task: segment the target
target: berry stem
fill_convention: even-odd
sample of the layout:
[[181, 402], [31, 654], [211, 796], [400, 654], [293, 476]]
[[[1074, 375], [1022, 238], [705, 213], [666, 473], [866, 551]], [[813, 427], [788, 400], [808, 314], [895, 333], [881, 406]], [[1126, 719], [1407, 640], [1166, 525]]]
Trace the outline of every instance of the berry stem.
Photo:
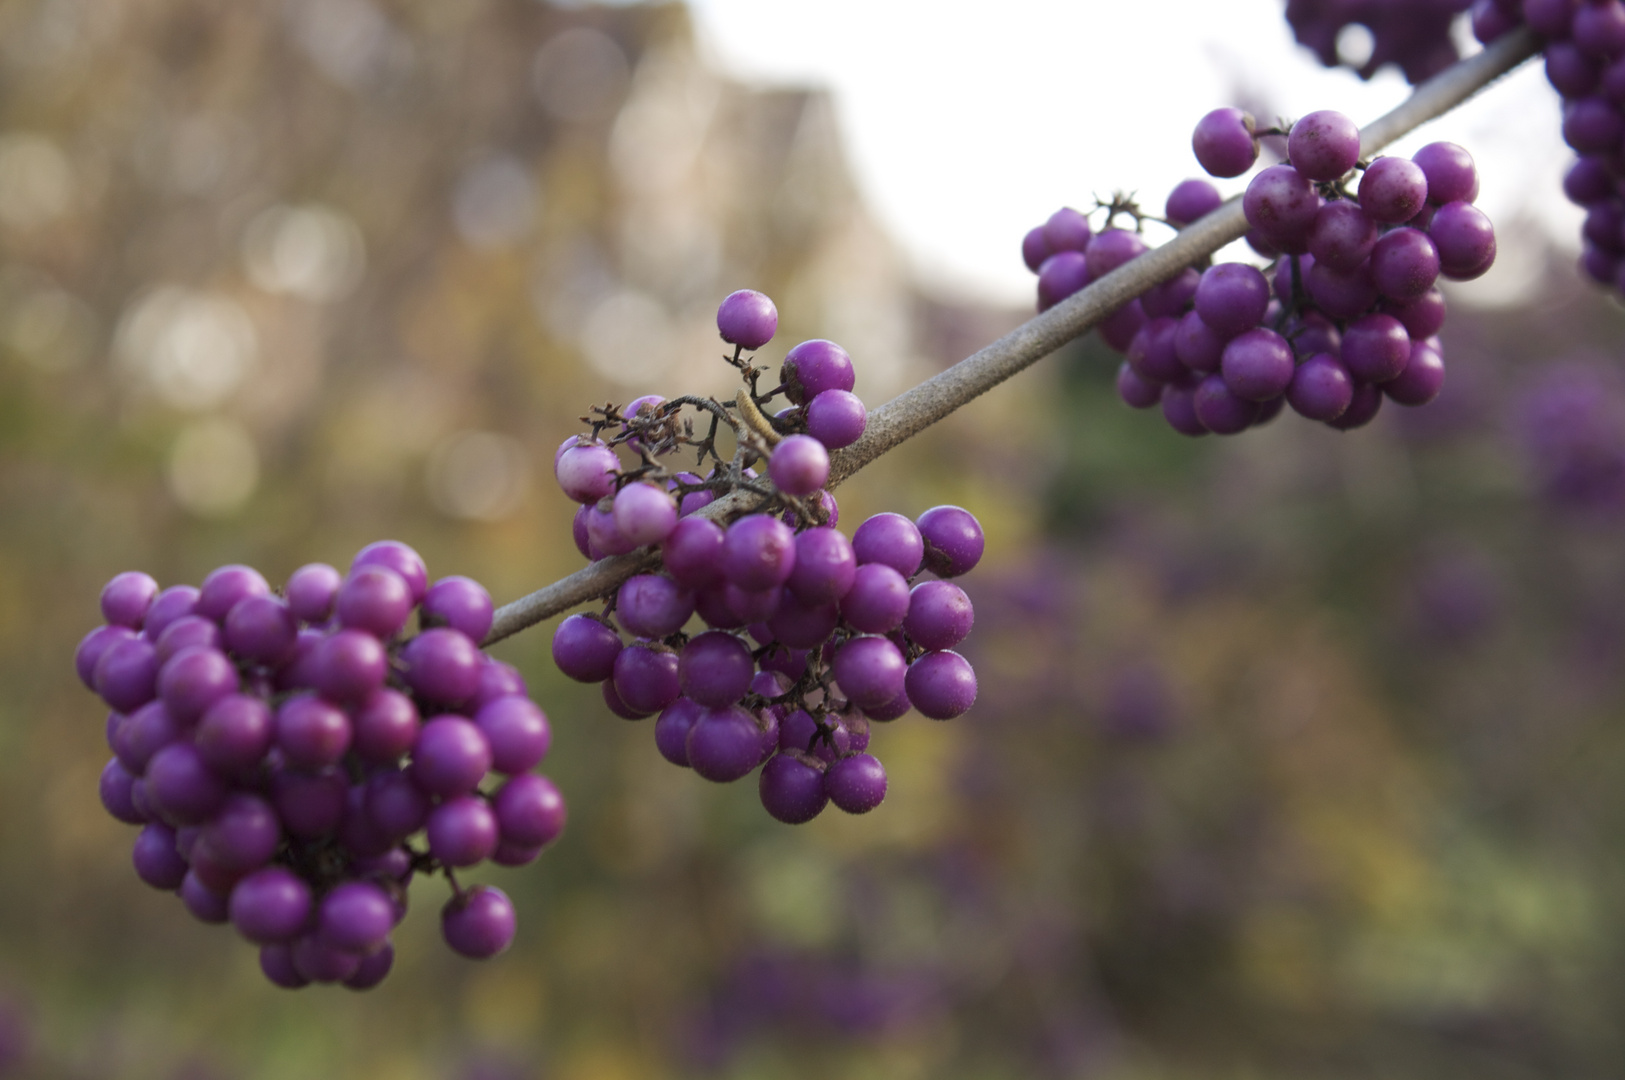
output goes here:
[[[833, 454], [827, 488], [832, 489], [872, 461], [1096, 326], [1114, 311], [1243, 236], [1248, 229], [1239, 195], [1180, 231], [1174, 239], [1126, 263], [967, 358], [870, 412], [864, 433], [855, 443]], [[1539, 52], [1540, 40], [1524, 26], [1419, 85], [1403, 103], [1361, 130], [1361, 160], [1428, 121], [1444, 115]], [[660, 551], [649, 548], [601, 560], [497, 610], [484, 644], [489, 645], [562, 612], [610, 592], [632, 576], [658, 568]], [[697, 514], [725, 522], [760, 505], [762, 495], [745, 489], [718, 499]]]

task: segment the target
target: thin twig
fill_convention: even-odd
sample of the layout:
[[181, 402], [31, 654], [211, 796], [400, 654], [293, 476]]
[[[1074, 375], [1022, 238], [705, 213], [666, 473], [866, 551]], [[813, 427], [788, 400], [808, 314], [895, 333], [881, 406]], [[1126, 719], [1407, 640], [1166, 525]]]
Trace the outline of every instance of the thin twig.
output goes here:
[[[857, 442], [831, 456], [830, 489], [881, 455], [1093, 328], [1118, 308], [1244, 235], [1248, 229], [1238, 196], [1181, 231], [1177, 237], [1122, 266], [978, 352], [870, 412], [864, 434]], [[1445, 114], [1537, 53], [1540, 44], [1532, 32], [1523, 27], [1418, 86], [1405, 102], [1361, 131], [1361, 156], [1366, 157], [1424, 123]], [[660, 566], [660, 553], [653, 548], [601, 560], [497, 610], [487, 646], [570, 608], [609, 593], [628, 578]], [[704, 517], [727, 519], [760, 504], [760, 495], [736, 491], [699, 511]]]

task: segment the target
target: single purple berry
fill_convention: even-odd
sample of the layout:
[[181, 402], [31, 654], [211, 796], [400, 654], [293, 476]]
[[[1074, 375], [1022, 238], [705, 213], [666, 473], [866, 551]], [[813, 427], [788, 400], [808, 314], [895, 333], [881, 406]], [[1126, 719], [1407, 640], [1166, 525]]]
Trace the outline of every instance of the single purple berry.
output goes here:
[[300, 695], [289, 699], [278, 708], [276, 716], [276, 743], [293, 767], [315, 770], [335, 764], [342, 759], [352, 740], [353, 731], [348, 717], [342, 709], [314, 695]]
[[613, 499], [613, 513], [617, 530], [634, 547], [661, 543], [677, 524], [678, 510], [676, 502], [669, 493], [649, 483], [638, 482], [624, 486]]
[[1208, 181], [1199, 179], [1189, 179], [1178, 184], [1168, 196], [1164, 216], [1176, 226], [1184, 226], [1196, 221], [1219, 207], [1224, 201], [1217, 188]]
[[1234, 435], [1250, 427], [1259, 416], [1259, 403], [1238, 397], [1229, 387], [1222, 374], [1207, 375], [1197, 386], [1193, 396], [1193, 404], [1197, 418], [1208, 431], [1218, 435]]
[[1293, 124], [1288, 137], [1288, 154], [1293, 167], [1309, 179], [1315, 181], [1333, 181], [1354, 168], [1360, 156], [1360, 132], [1357, 124], [1344, 114], [1329, 110], [1320, 110], [1306, 115]]
[[1022, 252], [1023, 260], [1028, 269], [1037, 274], [1042, 263], [1052, 254], [1045, 239], [1043, 226], [1036, 226], [1023, 237]]
[[1052, 214], [1042, 228], [1045, 243], [1050, 253], [1069, 251], [1082, 252], [1092, 237], [1092, 228], [1086, 215], [1070, 207], [1063, 207]]
[[249, 596], [270, 594], [269, 585], [259, 573], [250, 567], [238, 565], [227, 565], [212, 571], [203, 581], [196, 604], [195, 613], [220, 622], [237, 602]]
[[475, 642], [482, 641], [490, 629], [493, 616], [493, 605], [488, 591], [475, 580], [462, 576], [449, 576], [438, 580], [426, 590], [421, 605], [420, 622], [424, 627], [447, 626], [459, 631]]
[[780, 753], [768, 760], [762, 770], [759, 782], [759, 796], [763, 806], [774, 819], [789, 824], [802, 824], [816, 817], [826, 806], [829, 798], [824, 789], [822, 770], [807, 757], [791, 753]]
[[150, 575], [136, 571], [127, 571], [117, 575], [104, 586], [100, 596], [100, 609], [107, 624], [122, 626], [135, 630], [141, 629], [146, 614], [159, 592], [158, 584]]
[[913, 707], [923, 715], [935, 720], [947, 720], [963, 714], [975, 703], [977, 683], [973, 669], [967, 660], [957, 652], [943, 650], [926, 653], [909, 666], [905, 682], [906, 693]]
[[1255, 268], [1241, 263], [1220, 263], [1203, 272], [1195, 294], [1195, 311], [1208, 326], [1223, 337], [1230, 338], [1258, 325], [1263, 318], [1269, 301], [1269, 287], [1262, 273]]
[[1437, 247], [1441, 274], [1453, 280], [1470, 280], [1480, 276], [1490, 268], [1496, 256], [1496, 240], [1493, 226], [1486, 214], [1467, 202], [1459, 201], [1445, 204], [1438, 209], [1427, 231]]
[[1161, 401], [1163, 382], [1146, 379], [1140, 375], [1126, 359], [1119, 366], [1115, 385], [1121, 399], [1132, 408], [1143, 409], [1153, 407]]
[[505, 893], [493, 886], [475, 885], [450, 899], [442, 911], [442, 934], [449, 946], [461, 955], [476, 959], [487, 959], [504, 951], [512, 942], [517, 927], [513, 905]]
[[909, 609], [910, 593], [907, 581], [896, 569], [883, 563], [871, 562], [857, 567], [852, 585], [840, 602], [840, 616], [857, 631], [868, 634], [885, 634], [900, 626]]
[[1224, 178], [1240, 176], [1252, 168], [1259, 154], [1259, 145], [1254, 133], [1257, 127], [1251, 114], [1235, 108], [1220, 108], [1207, 113], [1195, 127], [1192, 138], [1192, 149], [1199, 163], [1211, 175]]
[[526, 848], [540, 848], [552, 842], [561, 834], [566, 820], [566, 807], [563, 797], [551, 780], [544, 776], [527, 773], [512, 778], [497, 791], [492, 803], [502, 841]]
[[786, 589], [777, 608], [767, 622], [777, 641], [792, 648], [810, 648], [822, 643], [835, 631], [840, 619], [840, 609], [835, 601], [819, 604], [805, 604]]
[[796, 556], [794, 566], [786, 584], [795, 597], [808, 605], [838, 601], [851, 586], [856, 570], [856, 558], [853, 546], [841, 532], [834, 528], [825, 527], [810, 529], [795, 535]]
[[312, 563], [301, 567], [289, 577], [284, 591], [288, 606], [297, 618], [307, 623], [321, 623], [330, 618], [338, 590], [343, 580], [342, 575], [332, 566], [322, 563]]
[[1321, 200], [1311, 181], [1291, 166], [1277, 165], [1264, 169], [1252, 179], [1243, 197], [1243, 207], [1247, 221], [1275, 247], [1288, 254], [1300, 254], [1306, 252], [1308, 239], [1321, 206]]
[[275, 733], [273, 714], [265, 701], [257, 696], [230, 694], [213, 703], [203, 715], [195, 730], [195, 744], [210, 768], [224, 777], [242, 776], [254, 767], [271, 747]]
[[927, 650], [951, 649], [966, 637], [974, 625], [974, 610], [969, 598], [959, 586], [947, 581], [928, 581], [915, 586], [910, 592], [909, 605], [903, 628], [911, 640]]
[[1338, 320], [1355, 318], [1369, 310], [1378, 298], [1378, 290], [1370, 272], [1370, 262], [1366, 261], [1352, 271], [1345, 273], [1313, 261], [1303, 274], [1310, 298], [1323, 313]]
[[153, 823], [145, 826], [138, 835], [132, 851], [132, 860], [138, 876], [151, 887], [165, 891], [172, 891], [180, 887], [187, 873], [187, 863], [176, 850], [176, 833], [168, 825]]
[[660, 711], [677, 698], [680, 692], [678, 654], [667, 649], [653, 647], [650, 642], [636, 641], [622, 650], [614, 660], [612, 681], [619, 699], [632, 711], [646, 715]]
[[666, 760], [681, 767], [688, 767], [687, 746], [688, 733], [707, 708], [684, 697], [680, 697], [660, 713], [655, 726], [655, 737], [657, 749]]
[[289, 941], [304, 929], [311, 913], [312, 897], [309, 885], [291, 871], [278, 865], [256, 871], [242, 879], [231, 891], [228, 903], [231, 922], [244, 937], [260, 945]]
[[695, 637], [683, 647], [678, 664], [678, 678], [683, 696], [702, 705], [721, 708], [737, 702], [748, 689], [755, 667], [750, 651], [738, 637], [721, 631], [709, 631]]
[[185, 616], [195, 614], [200, 591], [191, 585], [176, 585], [168, 588], [159, 593], [147, 610], [143, 623], [143, 633], [149, 642], [155, 642], [171, 622]]
[[1403, 303], [1417, 300], [1433, 287], [1439, 275], [1440, 261], [1438, 249], [1430, 237], [1422, 231], [1408, 227], [1393, 230], [1382, 237], [1374, 247], [1370, 262], [1373, 283], [1384, 297]]
[[832, 450], [848, 446], [856, 442], [866, 428], [867, 414], [862, 402], [855, 394], [840, 390], [826, 390], [814, 397], [807, 406], [808, 434]]
[[1293, 352], [1286, 340], [1273, 331], [1259, 327], [1237, 336], [1225, 348], [1221, 362], [1222, 379], [1239, 398], [1257, 402], [1280, 396], [1289, 384], [1296, 366]]
[[475, 723], [485, 735], [491, 751], [491, 768], [498, 772], [511, 775], [526, 772], [544, 759], [551, 745], [551, 730], [543, 710], [527, 697], [512, 696], [497, 699], [483, 706], [474, 716]]
[[1178, 325], [1175, 319], [1167, 317], [1156, 317], [1146, 322], [1131, 341], [1127, 354], [1128, 363], [1147, 381], [1165, 382], [1177, 379], [1185, 374], [1186, 368], [1179, 359], [1174, 341], [1174, 335]]
[[474, 795], [463, 795], [446, 799], [429, 814], [426, 828], [430, 853], [444, 864], [455, 867], [473, 866], [489, 857], [498, 844], [498, 829], [495, 815], [486, 801]]
[[237, 603], [228, 613], [224, 622], [223, 639], [225, 648], [237, 656], [262, 664], [275, 667], [283, 663], [291, 656], [298, 633], [297, 618], [285, 602], [275, 596], [251, 596]]
[[1328, 421], [1338, 418], [1348, 407], [1354, 394], [1354, 382], [1348, 371], [1337, 357], [1327, 353], [1313, 355], [1299, 365], [1286, 392], [1286, 398], [1296, 412], [1311, 420]]
[[768, 464], [768, 472], [775, 485], [785, 494], [797, 497], [809, 495], [823, 487], [829, 476], [829, 458], [824, 443], [808, 435], [790, 435], [774, 448]]
[[485, 735], [475, 723], [463, 717], [447, 714], [433, 717], [422, 726], [412, 757], [411, 772], [418, 785], [431, 794], [447, 798], [472, 792], [492, 766], [491, 748]]
[[1356, 382], [1383, 383], [1398, 376], [1403, 371], [1411, 352], [1411, 340], [1402, 323], [1391, 315], [1371, 314], [1351, 323], [1343, 335], [1341, 350], [1341, 362]]
[[872, 563], [880, 563], [891, 567], [905, 578], [912, 577], [920, 570], [925, 553], [925, 541], [918, 526], [903, 515], [889, 512], [885, 512], [866, 519], [854, 533], [852, 545], [856, 562], [860, 566]]
[[566, 676], [580, 682], [600, 682], [611, 677], [615, 660], [623, 645], [616, 631], [600, 620], [590, 615], [580, 614], [570, 616], [561, 622], [553, 637], [552, 654], [555, 663]]
[[785, 386], [787, 398], [794, 404], [807, 404], [823, 392], [830, 390], [852, 391], [855, 384], [855, 374], [850, 357], [842, 347], [831, 341], [816, 339], [803, 342], [790, 349], [781, 368], [780, 377]]
[[105, 647], [96, 663], [92, 680], [95, 689], [109, 707], [119, 712], [128, 713], [152, 700], [156, 694], [159, 671], [159, 662], [154, 645], [142, 637], [122, 636]]
[[1045, 311], [1081, 290], [1090, 283], [1091, 277], [1085, 255], [1077, 251], [1065, 251], [1048, 256], [1038, 269], [1037, 297], [1039, 311]]
[[586, 444], [567, 449], [555, 464], [555, 476], [562, 490], [573, 501], [590, 505], [614, 493], [614, 475], [620, 468], [619, 459], [610, 447], [600, 444]]
[[795, 556], [794, 534], [785, 524], [770, 515], [754, 514], [737, 520], [727, 529], [721, 560], [723, 570], [729, 582], [742, 590], [757, 591], [776, 588], [783, 585], [793, 571]]
[[1439, 351], [1427, 342], [1417, 342], [1412, 347], [1408, 363], [1400, 375], [1380, 387], [1385, 395], [1401, 405], [1414, 407], [1430, 403], [1442, 390], [1445, 378], [1444, 361]]
[[907, 663], [895, 644], [885, 637], [868, 636], [850, 639], [835, 652], [833, 667], [836, 680], [847, 697], [859, 708], [882, 705], [903, 691]]
[[1091, 280], [1098, 280], [1142, 254], [1150, 248], [1136, 232], [1115, 228], [1107, 228], [1093, 237], [1085, 253], [1087, 268]]
[[1412, 161], [1422, 170], [1427, 185], [1428, 201], [1438, 206], [1457, 201], [1473, 202], [1478, 190], [1478, 177], [1474, 160], [1469, 152], [1457, 144], [1441, 141], [1425, 145], [1412, 156]]
[[667, 572], [683, 587], [695, 591], [720, 586], [724, 579], [721, 562], [725, 539], [723, 528], [708, 519], [691, 517], [680, 520], [662, 544], [662, 558]]
[[476, 644], [467, 635], [448, 627], [428, 629], [408, 642], [401, 651], [400, 658], [404, 667], [403, 676], [408, 686], [425, 699], [447, 705], [456, 705], [469, 699], [477, 689], [482, 655]]
[[731, 705], [726, 707], [706, 709], [697, 719], [688, 733], [686, 747], [688, 764], [699, 775], [715, 782], [731, 782], [744, 776], [754, 769], [761, 759], [762, 734], [755, 718], [740, 706]]
[[1352, 272], [1366, 260], [1380, 235], [1377, 223], [1363, 211], [1357, 203], [1347, 200], [1337, 200], [1324, 204], [1317, 213], [1308, 241], [1309, 252], [1317, 262], [1342, 273]]
[[824, 789], [829, 798], [839, 809], [852, 814], [860, 814], [870, 812], [884, 800], [887, 784], [886, 772], [878, 759], [864, 752], [843, 758], [829, 767], [823, 777]]
[[277, 813], [264, 798], [244, 792], [236, 792], [227, 797], [214, 817], [204, 826], [199, 842], [207, 847], [210, 857], [219, 865], [229, 870], [245, 873], [255, 870], [269, 863], [277, 848], [282, 832]]
[[1382, 157], [1371, 163], [1360, 179], [1358, 194], [1361, 209], [1374, 221], [1387, 224], [1402, 223], [1415, 216], [1427, 202], [1429, 192], [1427, 179], [1423, 169], [1412, 160], [1398, 157]]

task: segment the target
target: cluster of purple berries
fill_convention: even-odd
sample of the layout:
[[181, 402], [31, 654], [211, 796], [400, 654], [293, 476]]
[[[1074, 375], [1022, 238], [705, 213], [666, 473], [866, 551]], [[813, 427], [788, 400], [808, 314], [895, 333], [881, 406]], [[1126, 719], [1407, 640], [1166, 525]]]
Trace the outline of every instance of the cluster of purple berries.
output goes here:
[[[110, 706], [106, 736], [114, 753], [99, 781], [103, 805], [119, 821], [142, 826], [132, 854], [137, 874], [152, 887], [174, 892], [203, 923], [229, 923], [258, 946], [265, 977], [288, 989], [319, 981], [367, 990], [385, 978], [393, 961], [390, 933], [404, 915], [412, 876], [444, 870], [454, 889], [441, 917], [444, 939], [457, 952], [480, 959], [503, 951], [515, 935], [514, 910], [502, 891], [489, 886], [457, 887], [452, 871], [490, 860], [507, 867], [527, 864], [562, 831], [566, 809], [556, 786], [533, 770], [550, 749], [551, 729], [514, 668], [485, 656], [477, 646], [492, 626], [492, 602], [478, 582], [457, 575], [429, 583], [423, 560], [405, 544], [385, 540], [363, 548], [346, 575], [323, 563], [298, 568], [279, 595], [250, 567], [229, 564], [210, 573], [199, 588], [181, 584], [163, 590], [143, 572], [123, 572], [108, 582], [99, 599], [105, 623], [85, 636], [75, 656], [79, 676]], [[406, 636], [415, 611], [419, 633]]]
[[1569, 199], [1587, 211], [1582, 228], [1583, 249], [1580, 263], [1584, 274], [1604, 285], [1625, 291], [1625, 4], [1616, 0], [1577, 2], [1524, 2], [1520, 15], [1547, 40], [1543, 51], [1546, 77], [1562, 97], [1562, 132], [1565, 142], [1580, 155], [1565, 177], [1564, 190]]
[[[1438, 337], [1446, 312], [1437, 279], [1469, 280], [1490, 268], [1497, 248], [1492, 224], [1475, 205], [1478, 177], [1470, 154], [1452, 143], [1431, 143], [1410, 159], [1384, 156], [1362, 166], [1358, 126], [1341, 114], [1322, 110], [1297, 121], [1286, 134], [1291, 163], [1268, 167], [1255, 175], [1242, 199], [1254, 250], [1276, 260], [1271, 274], [1241, 262], [1191, 268], [1120, 309], [1099, 326], [1105, 343], [1127, 355], [1116, 382], [1123, 400], [1137, 409], [1160, 405], [1169, 425], [1186, 435], [1231, 434], [1269, 422], [1289, 403], [1299, 414], [1346, 431], [1371, 422], [1386, 397], [1413, 407], [1434, 400], [1444, 384], [1444, 365]], [[1147, 249], [1136, 233], [1109, 228], [1091, 236], [1085, 215], [1064, 208], [1024, 241], [1024, 255], [1039, 271], [1040, 306], [1054, 302]], [[1196, 126], [1192, 146], [1202, 167], [1217, 177], [1240, 177], [1257, 162], [1259, 132], [1251, 115], [1228, 107], [1210, 112]], [[1177, 187], [1168, 200], [1166, 220], [1179, 228], [1216, 208], [1221, 196], [1207, 181], [1189, 180]], [[1361, 169], [1356, 191], [1348, 191], [1349, 175]]]
[[1367, 80], [1386, 64], [1396, 64], [1410, 83], [1418, 83], [1450, 66], [1461, 57], [1450, 32], [1455, 18], [1474, 4], [1472, 0], [1287, 0], [1285, 15], [1298, 43], [1314, 52], [1325, 66], [1332, 67], [1347, 61], [1339, 52], [1339, 38], [1350, 25], [1364, 26], [1371, 34], [1371, 53], [1356, 70]]
[[[718, 460], [707, 483], [658, 468], [660, 455], [695, 442], [691, 432], [676, 437], [668, 402], [650, 397], [603, 415], [624, 425], [619, 435], [567, 444], [557, 461], [557, 480], [588, 514], [576, 540], [589, 557], [658, 544], [665, 569], [626, 580], [603, 614], [573, 614], [559, 625], [551, 645], [555, 663], [573, 680], [600, 683], [609, 710], [629, 720], [659, 714], [654, 735], [662, 756], [717, 783], [738, 780], [761, 766], [760, 796], [770, 815], [789, 824], [810, 821], [830, 802], [850, 813], [864, 813], [883, 801], [887, 777], [879, 760], [867, 752], [870, 720], [891, 721], [911, 709], [943, 721], [966, 712], [975, 700], [976, 679], [969, 663], [954, 649], [972, 629], [973, 606], [952, 579], [972, 569], [983, 555], [983, 532], [973, 516], [959, 507], [937, 506], [916, 521], [888, 512], [867, 519], [850, 540], [836, 528], [839, 507], [828, 493], [829, 451], [861, 435], [863, 416], [828, 427], [818, 419], [819, 402], [852, 400], [853, 368], [845, 351], [829, 341], [810, 341], [790, 349], [773, 392], [755, 394], [756, 369], [745, 363], [741, 410], [785, 392], [792, 405], [768, 420], [762, 412], [732, 461]], [[767, 297], [746, 290], [727, 297], [717, 315], [722, 337], [739, 350], [760, 348], [776, 330], [776, 313]], [[723, 525], [697, 512], [719, 495], [740, 488], [762, 492], [767, 508]], [[755, 487], [748, 463], [763, 457], [773, 489]], [[614, 444], [636, 449], [646, 465], [622, 469]], [[691, 636], [684, 630], [696, 613], [707, 628]]]

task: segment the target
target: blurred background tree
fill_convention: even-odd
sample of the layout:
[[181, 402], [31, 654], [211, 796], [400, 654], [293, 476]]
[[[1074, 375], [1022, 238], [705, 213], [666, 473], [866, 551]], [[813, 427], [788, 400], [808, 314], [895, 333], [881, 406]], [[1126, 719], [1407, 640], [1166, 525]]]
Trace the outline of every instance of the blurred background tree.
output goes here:
[[108, 576], [138, 566], [168, 584], [245, 561], [273, 578], [387, 535], [417, 546], [435, 574], [471, 573], [503, 602], [580, 564], [546, 462], [589, 404], [728, 387], [712, 317], [722, 294], [746, 286], [774, 295], [784, 320], [767, 360], [806, 336], [840, 340], [872, 405], [990, 340], [1025, 314], [924, 292], [857, 195], [824, 92], [742, 86], [706, 67], [681, 4], [601, 8], [480, 0], [449, 4], [347, 0], [9, 0], [0, 9], [0, 681], [0, 1075], [43, 1077], [924, 1077], [1613, 1076], [1620, 1061], [1622, 736], [1625, 569], [1615, 541], [1625, 509], [1625, 386], [1616, 363], [1621, 315], [1555, 261], [1523, 305], [1451, 312], [1451, 384], [1438, 404], [1345, 437], [1286, 418], [1239, 441], [1191, 443], [1116, 404], [1104, 351], [1086, 341], [887, 457], [841, 491], [844, 516], [962, 503], [989, 527], [989, 558], [972, 579], [981, 703], [947, 726], [911, 716], [876, 733], [893, 779], [881, 810], [788, 829], [761, 813], [752, 785], [711, 786], [661, 761], [648, 734], [551, 669], [547, 625], [501, 645], [556, 725], [550, 770], [571, 803], [567, 838], [532, 868], [492, 872], [521, 911], [517, 947], [484, 965], [457, 959], [437, 941], [437, 897], [420, 885], [391, 979], [374, 993], [274, 990], [230, 931], [204, 929], [130, 873], [127, 833], [96, 804], [103, 723], [68, 659]]

